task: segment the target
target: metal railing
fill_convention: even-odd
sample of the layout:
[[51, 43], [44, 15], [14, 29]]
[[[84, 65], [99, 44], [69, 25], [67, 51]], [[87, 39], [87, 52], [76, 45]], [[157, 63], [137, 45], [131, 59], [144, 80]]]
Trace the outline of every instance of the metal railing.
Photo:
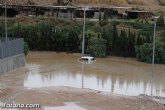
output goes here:
[[0, 58], [1, 60], [7, 58], [21, 54], [25, 53], [24, 52], [24, 39], [22, 38], [8, 38], [8, 39], [7, 43], [5, 40], [7, 39], [3, 38], [0, 38]]

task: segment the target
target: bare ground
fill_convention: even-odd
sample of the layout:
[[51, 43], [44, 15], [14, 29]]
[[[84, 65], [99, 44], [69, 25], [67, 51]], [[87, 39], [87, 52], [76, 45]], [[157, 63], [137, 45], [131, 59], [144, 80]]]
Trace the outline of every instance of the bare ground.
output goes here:
[[15, 88], [7, 88], [0, 91], [0, 100], [3, 102], [8, 103], [12, 102], [28, 104], [31, 103], [37, 103], [41, 105], [42, 107], [45, 106], [59, 106], [64, 105], [64, 102], [78, 102], [78, 104], [82, 107], [87, 109], [88, 110], [165, 110], [165, 106], [154, 101], [150, 99], [140, 95], [141, 96], [128, 96], [118, 95], [102, 92], [86, 89], [80, 89], [65, 87], [50, 87], [46, 88], [30, 89], [14, 87]]
[[[120, 6], [131, 6], [137, 9], [153, 11], [160, 12], [158, 11], [163, 11], [164, 13], [165, 5], [165, 0], [85, 0], [88, 4], [89, 5], [100, 6], [104, 7], [105, 6], [113, 6], [111, 5]], [[37, 5], [57, 5], [57, 0], [7, 0], [7, 3], [10, 4], [15, 4], [26, 5], [24, 4], [32, 5], [36, 4]], [[84, 2], [84, 0], [72, 0], [71, 6], [72, 5], [82, 5]], [[0, 0], [0, 4], [4, 4], [4, 0]], [[67, 0], [62, 0], [65, 2], [63, 3], [68, 3]], [[69, 3], [68, 5], [70, 5]]]

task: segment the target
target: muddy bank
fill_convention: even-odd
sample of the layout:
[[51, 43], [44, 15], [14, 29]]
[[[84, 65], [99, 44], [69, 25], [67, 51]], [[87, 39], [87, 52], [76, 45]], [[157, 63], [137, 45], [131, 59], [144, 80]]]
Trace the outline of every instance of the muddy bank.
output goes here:
[[12, 88], [12, 92], [8, 89], [4, 90], [5, 94], [7, 94], [2, 96], [4, 97], [0, 97], [1, 102], [6, 102], [11, 103], [9, 102], [24, 103], [24, 104], [31, 103], [39, 103], [41, 106], [41, 108], [37, 110], [44, 110], [44, 106], [50, 107], [63, 106], [65, 102], [74, 102], [78, 105], [86, 110], [165, 110], [164, 104], [160, 104], [154, 101], [143, 96], [128, 96], [118, 95], [102, 92], [91, 90], [66, 87], [49, 87], [45, 88], [33, 89], [15, 88]]

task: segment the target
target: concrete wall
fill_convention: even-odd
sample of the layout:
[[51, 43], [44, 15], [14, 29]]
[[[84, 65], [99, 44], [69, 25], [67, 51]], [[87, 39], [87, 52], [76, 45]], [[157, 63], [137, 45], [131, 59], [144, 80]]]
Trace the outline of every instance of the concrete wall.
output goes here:
[[59, 12], [58, 15], [58, 19], [72, 19], [73, 17], [73, 13], [67, 12], [69, 13], [65, 13]]
[[94, 19], [99, 19], [99, 15], [101, 14], [101, 15], [102, 20], [104, 16], [104, 12], [99, 13], [101, 12], [94, 12]]
[[1, 60], [0, 61], [0, 74], [2, 74], [6, 72], [8, 72], [23, 66], [25, 65], [25, 59], [24, 54], [22, 54], [15, 56], [11, 57]]

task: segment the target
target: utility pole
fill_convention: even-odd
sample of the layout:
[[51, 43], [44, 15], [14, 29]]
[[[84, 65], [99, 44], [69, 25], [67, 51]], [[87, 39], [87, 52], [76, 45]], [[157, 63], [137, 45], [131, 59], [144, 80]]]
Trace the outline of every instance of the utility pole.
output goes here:
[[155, 46], [156, 34], [156, 18], [154, 18], [154, 29], [153, 42], [153, 53], [152, 60], [152, 64], [154, 67], [155, 59]]
[[5, 33], [6, 43], [8, 39], [8, 37], [7, 24], [7, 1], [5, 0]]
[[82, 56], [84, 56], [85, 46], [85, 37], [86, 25], [86, 3], [84, 1], [84, 20], [83, 31], [83, 35], [82, 48]]
[[157, 19], [158, 18], [154, 17], [154, 29], [153, 42], [153, 46], [152, 59], [152, 81], [151, 92], [151, 96], [153, 96], [153, 86], [154, 76], [155, 62], [155, 47], [156, 33], [156, 25]]

